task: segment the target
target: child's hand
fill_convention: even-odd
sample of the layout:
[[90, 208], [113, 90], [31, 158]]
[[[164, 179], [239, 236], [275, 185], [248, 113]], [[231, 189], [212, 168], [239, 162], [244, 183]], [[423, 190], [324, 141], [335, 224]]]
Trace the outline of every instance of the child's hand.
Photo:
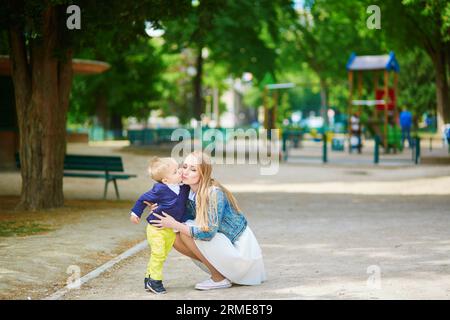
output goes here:
[[130, 221], [134, 224], [139, 224], [140, 222], [140, 218], [134, 215], [130, 215]]
[[150, 211], [151, 212], [153, 212], [157, 207], [158, 209], [158, 205], [157, 203], [153, 203], [146, 201], [143, 202], [148, 206], [148, 207]]

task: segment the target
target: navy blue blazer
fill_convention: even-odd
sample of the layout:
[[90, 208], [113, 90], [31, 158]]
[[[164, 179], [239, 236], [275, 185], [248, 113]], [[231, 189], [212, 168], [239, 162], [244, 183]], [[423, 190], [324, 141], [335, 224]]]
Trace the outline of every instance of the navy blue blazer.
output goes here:
[[[135, 214], [140, 218], [144, 210], [148, 206], [143, 202], [146, 201], [158, 204], [158, 208], [153, 211], [159, 214], [163, 211], [172, 216], [176, 220], [180, 222], [186, 221], [185, 217], [186, 204], [190, 189], [189, 185], [181, 185], [179, 194], [178, 195], [165, 184], [159, 182], [154, 184], [153, 188], [140, 196], [131, 210]], [[152, 220], [160, 220], [151, 213], [147, 218], [148, 222]]]

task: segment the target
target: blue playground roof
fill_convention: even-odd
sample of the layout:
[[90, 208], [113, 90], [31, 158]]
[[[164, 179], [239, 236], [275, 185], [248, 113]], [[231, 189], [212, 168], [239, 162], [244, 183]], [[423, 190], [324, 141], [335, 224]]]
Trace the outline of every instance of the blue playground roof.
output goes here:
[[396, 58], [394, 52], [391, 51], [388, 55], [379, 55], [361, 56], [357, 56], [354, 52], [350, 57], [347, 64], [347, 70], [352, 71], [375, 70], [383, 70], [399, 72], [400, 71], [400, 67]]

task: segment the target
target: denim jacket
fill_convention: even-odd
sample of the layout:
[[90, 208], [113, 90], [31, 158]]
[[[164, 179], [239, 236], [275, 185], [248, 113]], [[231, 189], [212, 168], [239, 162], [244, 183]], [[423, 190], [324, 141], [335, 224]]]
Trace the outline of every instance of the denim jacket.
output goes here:
[[[245, 229], [247, 225], [247, 221], [244, 215], [238, 212], [234, 209], [221, 189], [214, 187], [212, 193], [216, 193], [217, 199], [217, 213], [218, 219], [216, 227], [210, 221], [209, 226], [209, 231], [202, 231], [198, 226], [190, 226], [190, 231], [193, 238], [195, 239], [208, 241], [212, 239], [217, 232], [223, 233], [233, 244], [236, 241]], [[185, 216], [188, 219], [195, 219], [196, 206], [194, 201], [188, 198]]]

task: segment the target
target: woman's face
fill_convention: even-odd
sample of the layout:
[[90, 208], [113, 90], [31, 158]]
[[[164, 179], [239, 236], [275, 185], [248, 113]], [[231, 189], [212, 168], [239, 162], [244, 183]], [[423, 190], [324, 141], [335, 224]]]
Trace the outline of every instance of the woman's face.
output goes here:
[[196, 157], [192, 155], [188, 155], [185, 159], [182, 165], [182, 182], [185, 184], [190, 185], [194, 185], [199, 183], [200, 177], [198, 166], [198, 160]]

